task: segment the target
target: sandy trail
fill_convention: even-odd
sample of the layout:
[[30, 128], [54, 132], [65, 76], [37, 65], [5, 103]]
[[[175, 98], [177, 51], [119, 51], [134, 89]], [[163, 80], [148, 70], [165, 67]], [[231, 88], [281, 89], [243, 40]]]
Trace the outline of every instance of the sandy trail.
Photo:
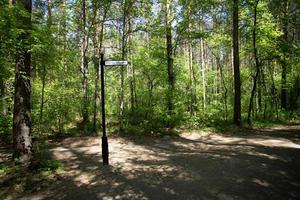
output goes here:
[[179, 136], [166, 136], [161, 138], [109, 137], [110, 166], [104, 168], [101, 162], [100, 139], [95, 137], [68, 138], [50, 148], [51, 157], [63, 161], [65, 172], [60, 175], [59, 181], [38, 193], [24, 196], [21, 199], [111, 199], [222, 199], [226, 200], [237, 199], [300, 199], [300, 126], [278, 128], [249, 131], [249, 133], [213, 134], [193, 132], [184, 133]]

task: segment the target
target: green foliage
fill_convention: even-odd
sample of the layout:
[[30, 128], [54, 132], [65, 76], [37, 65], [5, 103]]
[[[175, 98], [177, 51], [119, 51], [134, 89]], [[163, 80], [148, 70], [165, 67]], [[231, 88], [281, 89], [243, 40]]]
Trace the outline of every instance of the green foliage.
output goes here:
[[[133, 0], [124, 2], [107, 0], [87, 2], [87, 29], [82, 31], [82, 1], [55, 2], [52, 6], [52, 15], [50, 20], [45, 2], [37, 1], [32, 16], [32, 26], [30, 43], [32, 58], [32, 101], [33, 137], [39, 137], [68, 134], [86, 134], [93, 131], [94, 96], [96, 72], [93, 61], [100, 55], [93, 55], [100, 37], [102, 19], [106, 12], [102, 47], [106, 47], [105, 53], [106, 59], [121, 59], [123, 42], [125, 42], [126, 59], [132, 64], [126, 68], [124, 82], [124, 117], [125, 131], [142, 133], [163, 132], [166, 126], [197, 128], [222, 124], [230, 124], [233, 111], [233, 78], [232, 74], [231, 3], [223, 0], [191, 1], [182, 0], [172, 2], [171, 9], [173, 51], [175, 79], [175, 90], [173, 94], [174, 110], [168, 114], [167, 99], [169, 92], [166, 52], [165, 23], [165, 16], [163, 4], [149, 0], [141, 2]], [[299, 23], [296, 12], [285, 12], [284, 3], [280, 1], [268, 1], [260, 0], [257, 9], [257, 43], [258, 55], [263, 76], [257, 84], [261, 92], [255, 95], [253, 122], [273, 121], [279, 119], [278, 123], [298, 119], [300, 103], [299, 91], [300, 57], [300, 39], [291, 33], [297, 32]], [[29, 17], [20, 5], [9, 6], [8, 1], [0, 0], [0, 77], [6, 91], [0, 97], [1, 114], [6, 113], [0, 117], [0, 137], [11, 140], [15, 61], [18, 47], [24, 45], [22, 41], [17, 41], [18, 36], [29, 30], [17, 21], [17, 16]], [[253, 82], [254, 67], [253, 50], [253, 1], [241, 1], [240, 10], [240, 49], [242, 92], [242, 118], [247, 116], [250, 94]], [[120, 68], [105, 68], [107, 121], [109, 132], [118, 132], [120, 113], [121, 83]], [[90, 120], [84, 130], [80, 130], [82, 103], [81, 43], [84, 34], [88, 35], [89, 40], [87, 55], [89, 68], [88, 81], [88, 109]], [[282, 62], [288, 65], [287, 84], [290, 105], [288, 111], [284, 112], [280, 110], [281, 70]], [[283, 26], [286, 22], [289, 26], [290, 32], [288, 41], [284, 39]], [[100, 105], [97, 104], [97, 128], [101, 131]], [[299, 4], [291, 2], [297, 11]], [[202, 47], [204, 54], [204, 63], [201, 59]], [[203, 62], [205, 70], [203, 74], [202, 66]], [[124, 15], [127, 17], [123, 26]], [[44, 98], [42, 103], [42, 93]]]
[[53, 160], [42, 160], [40, 166], [34, 170], [29, 171], [25, 170], [22, 166], [14, 163], [8, 162], [0, 164], [0, 178], [6, 181], [1, 184], [0, 198], [6, 199], [10, 193], [8, 192], [14, 190], [16, 193], [21, 195], [25, 192], [32, 192], [39, 191], [44, 188], [49, 186], [58, 180], [56, 174], [62, 172], [63, 170], [62, 164], [60, 162]]

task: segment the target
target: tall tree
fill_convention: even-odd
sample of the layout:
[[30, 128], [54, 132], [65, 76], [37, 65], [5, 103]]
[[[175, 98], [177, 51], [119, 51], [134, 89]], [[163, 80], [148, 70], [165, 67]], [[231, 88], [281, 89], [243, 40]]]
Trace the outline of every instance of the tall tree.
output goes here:
[[106, 2], [104, 0], [104, 4], [101, 10], [101, 7], [99, 12], [98, 9], [94, 8], [94, 15], [100, 17], [100, 11], [102, 11], [102, 15], [101, 20], [100, 22], [96, 23], [95, 32], [93, 41], [94, 47], [94, 66], [96, 74], [95, 75], [95, 81], [94, 100], [93, 121], [93, 131], [96, 132], [97, 123], [96, 125], [97, 119], [98, 107], [100, 103], [99, 89], [100, 77], [100, 69], [99, 71], [100, 65], [99, 67], [100, 61], [100, 54], [102, 49], [104, 36], [104, 25], [109, 7], [111, 3], [110, 1]]
[[232, 29], [233, 49], [233, 58], [234, 78], [234, 114], [233, 121], [235, 125], [240, 126], [241, 124], [241, 89], [240, 70], [239, 49], [239, 0], [233, 0], [233, 5], [232, 3], [233, 8], [232, 19]]
[[[123, 3], [123, 10], [122, 29], [122, 39], [121, 54], [122, 60], [126, 60], [128, 55], [128, 42], [130, 26], [130, 19], [132, 3], [132, 0], [123, 0], [122, 5]], [[120, 106], [119, 121], [120, 127], [119, 127], [121, 131], [123, 130], [124, 116], [125, 99], [124, 92], [125, 88], [124, 81], [125, 70], [124, 67], [121, 67], [120, 72], [121, 81], [120, 94]]]
[[[200, 43], [201, 59], [201, 68], [202, 84], [202, 92], [203, 106], [203, 110], [205, 113], [206, 109], [206, 67], [205, 58], [204, 43], [204, 39], [202, 36], [200, 39]], [[201, 25], [201, 32], [204, 32], [204, 26], [202, 22]]]
[[253, 53], [255, 61], [255, 68], [256, 70], [253, 82], [253, 85], [250, 98], [248, 112], [248, 116], [247, 121], [250, 126], [251, 122], [251, 114], [253, 107], [253, 101], [257, 86], [257, 82], [259, 77], [260, 71], [260, 64], [257, 53], [258, 52], [257, 47], [257, 39], [256, 41], [257, 35], [257, 9], [259, 2], [259, 0], [255, 0], [253, 8], [253, 30], [252, 34], [253, 46]]
[[283, 45], [283, 58], [281, 61], [282, 66], [281, 81], [281, 108], [285, 110], [287, 109], [287, 86], [286, 88], [287, 80], [287, 59], [286, 50], [288, 50], [284, 47], [287, 46], [288, 38], [288, 16], [289, 4], [288, 0], [284, 0], [283, 3], [283, 13], [282, 26], [283, 36], [282, 40], [283, 40], [285, 44], [281, 44]]
[[[43, 114], [45, 98], [45, 94], [46, 78], [46, 74], [47, 72], [46, 67], [44, 62], [43, 66], [42, 79], [42, 92], [41, 96], [40, 113], [40, 118], [39, 120], [41, 124], [43, 119]], [[51, 0], [47, 0], [47, 28], [49, 32], [50, 37], [51, 37], [51, 33], [52, 17], [52, 4]]]
[[82, 35], [81, 60], [81, 68], [83, 80], [82, 78], [83, 95], [83, 99], [82, 116], [82, 127], [84, 127], [89, 120], [88, 107], [89, 100], [88, 97], [88, 59], [87, 54], [89, 41], [88, 40], [89, 38], [87, 32], [87, 17], [86, 10], [87, 12], [86, 0], [82, 0]]
[[2, 71], [0, 74], [0, 96], [2, 107], [1, 106], [1, 111], [3, 118], [6, 118], [7, 113], [6, 106], [5, 94], [5, 90], [4, 75]]
[[168, 92], [167, 101], [168, 111], [171, 116], [174, 107], [173, 99], [174, 95], [175, 83], [175, 79], [173, 62], [173, 53], [172, 34], [172, 27], [171, 8], [171, 0], [165, 0], [165, 24], [166, 30], [165, 34], [166, 38], [166, 50], [167, 62], [168, 82], [169, 86], [168, 87]]
[[31, 46], [30, 42], [31, 38], [32, 22], [31, 23], [32, 4], [32, 0], [16, 0], [16, 6], [20, 6], [21, 9], [17, 15], [17, 24], [18, 28], [23, 30], [18, 37], [18, 40], [20, 43], [17, 50], [17, 58], [15, 76], [15, 86], [14, 101], [13, 124], [13, 157], [18, 159], [25, 164], [27, 164], [31, 161], [33, 154], [32, 142], [31, 135], [31, 81], [30, 83], [31, 75], [31, 52], [30, 54]]

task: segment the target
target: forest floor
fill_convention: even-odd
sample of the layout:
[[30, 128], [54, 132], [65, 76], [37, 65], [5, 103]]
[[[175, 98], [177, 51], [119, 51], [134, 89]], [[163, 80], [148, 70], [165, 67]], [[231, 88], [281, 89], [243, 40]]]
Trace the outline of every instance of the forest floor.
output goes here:
[[[224, 200], [241, 199], [300, 199], [300, 126], [257, 129], [252, 130], [244, 129], [231, 132], [215, 133], [196, 131], [183, 132], [177, 136], [148, 137], [142, 136], [109, 136], [110, 165], [103, 167], [101, 161], [100, 137], [86, 137], [68, 138], [61, 141], [51, 143], [49, 152], [53, 159], [60, 160], [64, 166], [64, 171], [57, 174], [58, 178], [54, 183], [36, 192], [21, 194], [19, 199], [47, 199], [51, 200], [58, 199], [85, 199], [89, 200], [98, 199], [163, 199], [220, 199]], [[9, 195], [6, 199], [13, 199], [14, 195]]]

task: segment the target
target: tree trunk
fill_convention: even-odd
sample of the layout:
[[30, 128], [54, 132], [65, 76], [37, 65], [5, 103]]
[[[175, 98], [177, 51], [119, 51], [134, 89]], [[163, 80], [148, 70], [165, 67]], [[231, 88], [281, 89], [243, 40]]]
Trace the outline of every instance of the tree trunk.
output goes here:
[[[187, 40], [187, 44], [184, 45], [187, 46], [188, 52], [188, 57], [189, 75], [189, 107], [190, 115], [192, 116], [197, 109], [196, 103], [197, 105], [196, 92], [196, 80], [194, 71], [193, 60], [193, 43], [192, 45], [193, 40], [191, 36], [191, 34], [190, 33]], [[191, 23], [191, 3], [189, 3], [188, 8], [187, 14], [188, 18], [188, 32], [191, 33], [192, 24]], [[185, 52], [185, 47], [184, 50]]]
[[130, 70], [129, 71], [130, 75], [129, 73], [130, 78], [129, 81], [130, 87], [130, 91], [131, 107], [131, 112], [133, 112], [135, 108], [135, 101], [136, 103], [135, 97], [136, 91], [135, 93], [134, 80], [134, 66], [131, 60], [131, 63], [129, 67]]
[[[40, 113], [40, 117], [39, 122], [41, 126], [43, 118], [44, 101], [45, 92], [46, 78], [46, 66], [44, 65], [43, 64], [42, 81], [42, 91], [41, 98]], [[51, 35], [52, 16], [51, 5], [51, 0], [47, 0], [48, 6], [47, 4], [48, 14], [47, 24], [48, 32], [49, 30]]]
[[[170, 0], [166, 0], [165, 3], [165, 11], [166, 39], [166, 44], [167, 62], [168, 82], [168, 89], [167, 100], [168, 114], [171, 115], [173, 114], [174, 107], [173, 98], [175, 86], [175, 80], [173, 62], [173, 55], [172, 36], [172, 30], [170, 12], [171, 14], [170, 7]], [[170, 124], [167, 125], [170, 126]]]
[[43, 68], [42, 81], [42, 91], [41, 98], [40, 113], [40, 117], [39, 121], [40, 125], [41, 125], [43, 118], [44, 101], [45, 91], [46, 74], [46, 67], [44, 64]]
[[285, 110], [287, 109], [287, 90], [286, 86], [287, 80], [287, 70], [286, 61], [283, 61], [282, 66], [281, 83], [281, 108]]
[[[122, 60], [125, 60], [127, 57], [127, 46], [128, 32], [127, 27], [129, 12], [129, 0], [123, 0], [123, 14], [122, 40], [122, 56], [121, 54]], [[119, 126], [120, 131], [123, 131], [124, 121], [124, 108], [125, 104], [124, 93], [124, 75], [125, 71], [124, 67], [121, 67], [120, 72], [121, 81], [120, 92], [120, 103], [119, 124], [120, 128]]]
[[256, 91], [258, 78], [260, 73], [260, 66], [257, 53], [256, 39], [257, 21], [257, 8], [259, 1], [260, 0], [256, 0], [255, 3], [254, 8], [253, 27], [253, 31], [252, 35], [253, 39], [253, 47], [255, 62], [255, 67], [256, 71], [253, 82], [253, 85], [250, 98], [248, 110], [248, 116], [247, 121], [250, 126], [251, 124], [251, 114], [253, 106], [253, 101]]
[[5, 98], [5, 86], [3, 74], [0, 74], [0, 96], [2, 107], [2, 115], [4, 119], [7, 117], [6, 101]]
[[136, 89], [136, 82], [135, 67], [133, 63], [132, 64], [131, 68], [132, 66], [132, 74], [133, 78], [132, 76], [133, 85], [133, 89], [134, 99], [135, 107], [137, 110], [138, 106], [137, 92]]
[[88, 106], [89, 101], [88, 98], [88, 61], [87, 57], [88, 41], [88, 37], [86, 31], [86, 0], [82, 0], [82, 35], [83, 33], [82, 40], [82, 47], [81, 51], [82, 55], [81, 62], [81, 67], [83, 79], [82, 80], [83, 93], [83, 97], [82, 120], [82, 127], [84, 128], [88, 121], [89, 121]]
[[[134, 65], [132, 61], [131, 61], [130, 65], [128, 65], [127, 71], [129, 79], [130, 98], [130, 102], [131, 106], [130, 105], [131, 111], [132, 112], [133, 112], [135, 107], [135, 95], [134, 78]], [[131, 34], [132, 30], [132, 20], [130, 14], [130, 10], [128, 10], [127, 15], [128, 13], [128, 17], [127, 24], [128, 28], [127, 32], [128, 36], [127, 39], [128, 37], [127, 43], [128, 43], [127, 47], [128, 46], [127, 50], [129, 55], [127, 56], [132, 58], [132, 44], [131, 46], [132, 36]], [[132, 2], [129, 2], [130, 6], [129, 4], [130, 8], [132, 6]]]
[[[95, 37], [94, 46], [94, 59], [95, 77], [95, 83], [94, 98], [93, 115], [93, 131], [96, 132], [97, 130], [97, 107], [99, 106], [100, 102], [100, 98], [98, 90], [99, 90], [100, 73], [99, 66], [100, 68], [99, 64], [100, 60], [99, 59], [99, 53], [100, 51], [99, 46], [101, 46], [97, 40], [96, 38], [99, 38], [98, 33], [97, 33], [93, 36]], [[95, 31], [98, 32], [98, 30]]]
[[[287, 68], [286, 53], [284, 49], [283, 54], [282, 68], [281, 79], [281, 108], [285, 110], [287, 109], [287, 84], [286, 86], [287, 80]], [[283, 34], [283, 38], [284, 42], [288, 43], [288, 26], [287, 19], [288, 5], [288, 1], [286, 0], [284, 2], [284, 11]]]
[[[263, 90], [266, 91], [268, 91], [266, 84], [265, 73], [262, 67], [260, 67], [260, 72], [261, 84], [259, 84], [263, 86]], [[267, 113], [267, 104], [266, 95], [264, 95], [263, 102], [264, 100], [263, 104], [264, 102], [263, 118], [266, 119], [267, 115], [266, 117]]]
[[[190, 101], [189, 99], [189, 107], [190, 115], [193, 115], [193, 81], [192, 76], [193, 78], [193, 74], [192, 67], [193, 69], [192, 62], [192, 51], [191, 40], [189, 37], [187, 46], [188, 50], [188, 58], [189, 74], [189, 93], [188, 93]], [[190, 27], [190, 21], [189, 23], [189, 29]]]
[[227, 97], [228, 91], [226, 84], [224, 72], [222, 67], [219, 55], [215, 55], [216, 59], [216, 63], [217, 67], [218, 68], [220, 73], [221, 83], [223, 87], [224, 91], [223, 96], [224, 100], [223, 98], [224, 106], [224, 112], [225, 110], [224, 117], [225, 121], [227, 121], [228, 115]]
[[271, 69], [270, 67], [270, 75], [272, 83], [271, 90], [271, 105], [272, 109], [274, 104], [275, 104], [276, 117], [277, 121], [279, 119], [278, 106], [278, 99], [276, 93], [277, 95], [277, 91], [274, 79], [274, 69]]
[[96, 73], [95, 80], [94, 102], [93, 122], [93, 131], [96, 132], [97, 130], [97, 109], [100, 104], [99, 88], [100, 76], [100, 65], [99, 67], [100, 62], [99, 57], [100, 59], [100, 55], [102, 48], [103, 41], [104, 35], [104, 23], [105, 21], [108, 8], [107, 6], [106, 8], [105, 6], [103, 15], [100, 29], [100, 33], [98, 35], [98, 30], [96, 30], [94, 46], [94, 65]]
[[52, 4], [51, 0], [47, 0], [47, 5], [48, 3], [47, 7], [48, 13], [48, 26], [50, 24], [51, 26], [51, 19], [52, 13], [51, 8]]
[[20, 0], [18, 3], [31, 15], [25, 15], [18, 12], [17, 21], [18, 28], [25, 30], [20, 35], [18, 39], [21, 43], [17, 52], [18, 52], [17, 59], [15, 75], [15, 86], [14, 101], [13, 124], [13, 157], [20, 160], [24, 164], [29, 164], [32, 159], [33, 153], [31, 134], [31, 85], [30, 81], [31, 77], [31, 56], [30, 52], [31, 46], [30, 42], [32, 25], [31, 24], [32, 0]]
[[[204, 41], [203, 37], [201, 37], [200, 42], [201, 59], [201, 68], [202, 84], [202, 93], [203, 107], [203, 111], [205, 114], [206, 108], [206, 73], [205, 58], [204, 45]], [[201, 31], [204, 32], [204, 29], [202, 24], [201, 27]]]
[[[262, 85], [263, 80], [262, 79], [262, 73], [260, 72], [257, 78], [257, 108], [258, 114], [260, 114], [262, 110], [262, 101], [263, 99], [261, 87], [263, 84]], [[257, 65], [256, 62], [255, 60], [255, 65]], [[260, 68], [259, 70], [261, 70]]]
[[153, 92], [154, 84], [153, 85], [154, 80], [152, 79], [151, 79], [150, 75], [147, 76], [148, 88], [148, 105], [149, 111], [147, 112], [145, 112], [145, 119], [148, 119], [149, 113], [150, 112], [152, 113], [153, 106], [152, 105]]
[[234, 115], [233, 120], [235, 125], [240, 126], [241, 126], [241, 89], [240, 70], [239, 49], [239, 5], [238, 7], [239, 1], [237, 0], [233, 0], [233, 14], [232, 18], [233, 22], [233, 28], [232, 32], [233, 38], [233, 57], [234, 77]]

